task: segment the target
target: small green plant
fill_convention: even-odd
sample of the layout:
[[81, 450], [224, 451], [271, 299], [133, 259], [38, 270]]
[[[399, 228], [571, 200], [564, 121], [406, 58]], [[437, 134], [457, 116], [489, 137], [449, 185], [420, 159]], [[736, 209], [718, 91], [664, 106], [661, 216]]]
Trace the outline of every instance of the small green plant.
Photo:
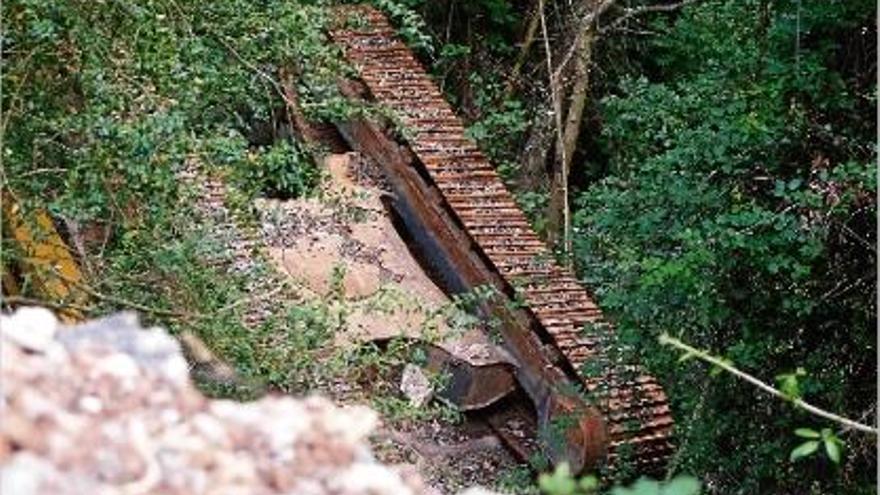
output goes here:
[[794, 462], [798, 460], [812, 455], [816, 453], [820, 446], [824, 446], [824, 450], [828, 458], [835, 464], [839, 464], [841, 460], [841, 454], [844, 444], [842, 440], [829, 428], [824, 428], [819, 431], [807, 428], [799, 428], [794, 432], [797, 437], [808, 439], [792, 450], [790, 456], [790, 461]]
[[466, 135], [476, 141], [495, 166], [502, 178], [506, 181], [514, 179], [519, 169], [518, 162], [522, 139], [528, 126], [527, 112], [522, 102], [504, 94], [504, 85], [501, 79], [491, 74], [472, 73], [468, 77], [468, 82], [474, 90], [474, 104], [478, 116], [467, 129]]
[[[578, 479], [572, 473], [567, 463], [562, 463], [551, 473], [544, 473], [539, 476], [538, 484], [543, 494], [548, 495], [596, 495], [600, 494], [601, 482], [594, 476], [585, 476]], [[701, 488], [699, 481], [692, 477], [680, 475], [668, 481], [658, 481], [642, 478], [628, 487], [618, 486], [610, 489], [609, 495], [699, 495]]]
[[372, 3], [387, 14], [397, 26], [397, 32], [406, 42], [410, 48], [420, 51], [429, 56], [433, 56], [435, 51], [434, 41], [428, 32], [427, 26], [424, 20], [418, 12], [411, 8], [408, 4], [409, 2], [392, 0], [373, 0]]
[[501, 472], [496, 483], [495, 489], [502, 493], [520, 495], [540, 495], [539, 488], [535, 485], [533, 476], [531, 471], [526, 465], [519, 465], [508, 469]]
[[594, 493], [598, 490], [599, 486], [598, 478], [591, 476], [585, 476], [579, 479], [575, 478], [570, 469], [568, 463], [562, 463], [551, 473], [542, 473], [538, 479], [538, 486], [545, 495], [584, 495]]
[[329, 282], [330, 290], [330, 294], [334, 299], [339, 300], [344, 299], [345, 293], [345, 278], [347, 270], [347, 266], [342, 262], [336, 262], [333, 266]]
[[616, 487], [611, 490], [610, 495], [698, 495], [701, 491], [701, 485], [694, 477], [680, 475], [668, 481], [657, 481], [643, 478], [628, 487]]
[[549, 203], [549, 194], [545, 192], [535, 191], [522, 191], [515, 194], [515, 199], [517, 203], [526, 215], [529, 220], [531, 225], [536, 232], [542, 235], [546, 232], [547, 222], [546, 213]]
[[[794, 372], [790, 373], [779, 374], [775, 377], [781, 392], [790, 400], [800, 399], [802, 395], [799, 378], [806, 377], [806, 370], [802, 367], [798, 367]], [[728, 364], [733, 364], [729, 362]]]
[[251, 190], [268, 197], [286, 199], [298, 197], [310, 191], [317, 185], [319, 174], [309, 154], [304, 151], [298, 144], [282, 141], [265, 148], [259, 148], [247, 153], [246, 162], [237, 169], [239, 181], [243, 184], [244, 190]]

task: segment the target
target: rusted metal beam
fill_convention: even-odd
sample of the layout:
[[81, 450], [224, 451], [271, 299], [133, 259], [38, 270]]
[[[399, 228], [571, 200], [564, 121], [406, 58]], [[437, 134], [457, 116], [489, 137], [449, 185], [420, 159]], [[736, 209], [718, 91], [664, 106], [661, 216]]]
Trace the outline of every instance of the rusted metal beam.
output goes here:
[[[424, 250], [431, 251], [457, 274], [458, 290], [463, 291], [482, 286], [493, 286], [500, 292], [506, 290], [505, 281], [489, 265], [476, 244], [463, 229], [463, 225], [444, 204], [442, 194], [418, 169], [415, 154], [388, 138], [380, 125], [361, 119], [338, 124], [340, 132], [352, 148], [382, 165], [397, 195], [393, 205], [410, 229], [423, 232]], [[534, 403], [545, 411], [540, 424], [547, 430], [562, 428], [561, 441], [546, 443], [547, 455], [556, 462], [565, 461], [578, 470], [604, 456], [605, 450], [603, 421], [599, 410], [575, 396], [566, 396], [564, 391], [574, 390], [574, 383], [542, 352], [542, 344], [533, 331], [528, 313], [514, 306], [511, 301], [496, 299], [479, 304], [484, 314], [498, 319], [507, 349], [517, 363], [516, 375], [520, 384]], [[342, 82], [343, 93], [356, 98], [359, 91]]]
[[434, 373], [443, 374], [446, 378], [438, 395], [455, 404], [461, 411], [470, 411], [485, 408], [500, 400], [516, 389], [515, 366], [495, 355], [494, 349], [486, 349], [481, 357], [462, 349], [451, 349], [443, 345], [427, 344], [427, 369]]

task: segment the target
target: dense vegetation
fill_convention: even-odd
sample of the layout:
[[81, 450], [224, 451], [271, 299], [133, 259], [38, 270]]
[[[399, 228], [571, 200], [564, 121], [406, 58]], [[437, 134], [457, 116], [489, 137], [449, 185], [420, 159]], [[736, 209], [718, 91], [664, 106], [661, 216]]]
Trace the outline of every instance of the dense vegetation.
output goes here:
[[[876, 422], [876, 38], [874, 5], [864, 0], [709, 0], [689, 2], [621, 1], [595, 17], [583, 110], [568, 173], [554, 170], [559, 159], [546, 57], [558, 65], [578, 38], [580, 19], [603, 2], [544, 2], [384, 0], [375, 2], [390, 13], [470, 124], [469, 132], [488, 151], [540, 231], [559, 239], [559, 176], [571, 203], [571, 260], [613, 318], [622, 337], [664, 383], [677, 417], [679, 449], [672, 470], [699, 476], [713, 493], [875, 493], [876, 438], [840, 429], [723, 374], [715, 374], [656, 343], [663, 331], [724, 357], [768, 383], [781, 376], [786, 392], [862, 422]], [[329, 2], [219, 0], [211, 2], [17, 0], [3, 4], [2, 150], [4, 195], [12, 191], [21, 202], [46, 207], [70, 230], [84, 232], [90, 281], [99, 292], [109, 292], [156, 309], [156, 319], [184, 304], [193, 313], [214, 314], [213, 319], [171, 318], [172, 328], [194, 328], [244, 373], [285, 390], [301, 388], [310, 363], [290, 362], [240, 327], [234, 313], [221, 311], [242, 296], [242, 281], [223, 278], [199, 261], [210, 248], [179, 198], [186, 193], [174, 174], [192, 163], [234, 180], [244, 200], [260, 193], [295, 197], [314, 188], [318, 173], [307, 151], [293, 139], [283, 102], [283, 69], [294, 75], [302, 108], [314, 119], [341, 118], [352, 110], [335, 92], [340, 58], [323, 34]], [[846, 446], [840, 464], [821, 451], [791, 463], [788, 453], [803, 441], [792, 433], [801, 428], [834, 428]], [[289, 320], [267, 329], [310, 328], [317, 340], [328, 338], [325, 308], [293, 308]], [[563, 93], [583, 75], [575, 69], [558, 89]]]
[[[677, 413], [681, 446], [676, 469], [699, 474], [720, 493], [874, 493], [875, 439], [846, 432], [847, 458], [839, 467], [822, 454], [791, 464], [788, 452], [803, 441], [791, 433], [800, 426], [830, 426], [731, 377], [706, 373], [699, 365], [678, 362], [678, 354], [657, 345], [656, 337], [665, 331], [721, 355], [768, 382], [781, 378], [799, 394], [825, 407], [872, 423], [876, 418], [876, 246], [875, 51], [874, 8], [867, 2], [782, 2], [778, 1], [699, 1], [671, 13], [648, 14], [624, 30], [605, 33], [594, 60], [595, 81], [573, 169], [574, 261], [607, 310], [612, 312], [621, 333], [665, 383]], [[522, 108], [540, 109], [545, 94], [532, 88], [519, 99], [496, 99], [487, 109], [483, 93], [493, 89], [484, 73], [457, 87], [460, 95], [475, 94], [469, 109], [475, 114], [474, 134], [502, 163], [527, 152], [519, 144], [528, 121]], [[476, 54], [469, 62], [496, 68], [493, 74], [503, 79], [513, 40], [499, 27], [469, 46]], [[527, 207], [549, 191], [522, 186], [514, 168], [512, 183]], [[502, 3], [486, 1], [477, 32], [507, 18], [494, 12]], [[534, 221], [541, 226], [547, 217], [535, 209]], [[533, 64], [543, 64], [539, 48]]]
[[681, 416], [692, 418], [679, 431], [685, 449], [679, 467], [690, 472], [704, 472], [722, 487], [740, 486], [741, 493], [872, 491], [876, 456], [872, 443], [854, 437], [845, 465], [839, 467], [819, 458], [794, 466], [783, 453], [800, 443], [791, 433], [797, 427], [817, 424], [817, 420], [759, 394], [729, 377], [705, 377], [696, 366], [678, 365], [666, 349], [658, 350], [653, 337], [664, 330], [723, 355], [772, 383], [775, 376], [805, 369], [799, 392], [828, 408], [856, 417], [875, 418], [876, 334], [876, 206], [876, 165], [874, 107], [873, 39], [867, 34], [874, 22], [873, 6], [863, 2], [737, 2], [688, 7], [676, 21], [653, 24], [658, 36], [646, 48], [645, 76], [625, 77], [600, 104], [604, 122], [598, 144], [606, 154], [605, 171], [578, 196], [576, 259], [608, 308], [614, 309], [619, 324], [663, 375]]

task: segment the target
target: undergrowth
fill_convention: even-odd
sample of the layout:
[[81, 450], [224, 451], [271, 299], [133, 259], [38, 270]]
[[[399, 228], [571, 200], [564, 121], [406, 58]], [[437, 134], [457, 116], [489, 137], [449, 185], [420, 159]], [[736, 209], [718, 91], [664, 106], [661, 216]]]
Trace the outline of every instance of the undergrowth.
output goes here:
[[[321, 177], [310, 150], [295, 139], [284, 98], [285, 72], [293, 74], [302, 112], [315, 121], [337, 119], [362, 110], [343, 100], [335, 82], [347, 69], [337, 48], [327, 40], [326, 28], [333, 20], [328, 4], [280, 0], [253, 2], [242, 0], [194, 3], [154, 0], [139, 2], [69, 2], [57, 0], [16, 0], [3, 4], [2, 180], [4, 198], [15, 198], [27, 216], [41, 209], [49, 210], [77, 249], [91, 291], [114, 296], [92, 301], [88, 314], [93, 316], [131, 307], [145, 308], [145, 323], [162, 325], [174, 333], [193, 332], [240, 375], [237, 383], [200, 383], [212, 395], [248, 399], [270, 390], [300, 393], [343, 379], [355, 379], [399, 365], [411, 348], [333, 350], [332, 336], [344, 322], [345, 304], [330, 300], [274, 300], [273, 315], [254, 330], [241, 323], [246, 300], [261, 295], [248, 293], [248, 277], [260, 274], [234, 274], [223, 269], [223, 240], [212, 234], [214, 226], [187, 207], [190, 192], [182, 186], [181, 173], [197, 162], [207, 175], [221, 177], [233, 187], [226, 205], [247, 223], [251, 201], [258, 196], [291, 198], [314, 193]], [[389, 394], [378, 393], [380, 409], [402, 416], [414, 414]], [[3, 242], [4, 265], [28, 263]], [[256, 270], [266, 275], [272, 271], [266, 262], [255, 262]], [[430, 409], [451, 418], [455, 415], [442, 407]]]

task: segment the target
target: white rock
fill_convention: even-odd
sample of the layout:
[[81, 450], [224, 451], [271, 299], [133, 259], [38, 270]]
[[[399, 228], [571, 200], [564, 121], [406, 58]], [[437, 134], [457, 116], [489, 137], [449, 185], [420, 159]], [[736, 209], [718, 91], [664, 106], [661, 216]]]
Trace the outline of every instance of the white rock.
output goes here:
[[377, 413], [368, 407], [362, 406], [355, 405], [342, 408], [337, 414], [327, 415], [323, 418], [323, 423], [328, 433], [340, 436], [347, 443], [353, 444], [362, 441], [377, 428], [379, 422]]
[[92, 395], [82, 397], [78, 402], [78, 405], [81, 410], [90, 414], [95, 414], [99, 413], [103, 409], [103, 405], [100, 399]]
[[412, 489], [404, 483], [399, 474], [379, 464], [373, 464], [355, 463], [338, 478], [331, 480], [331, 487], [347, 494], [392, 495], [408, 495], [413, 494]]
[[20, 495], [38, 495], [45, 479], [51, 478], [55, 471], [51, 464], [40, 458], [28, 452], [23, 452], [14, 456], [12, 460], [0, 469], [0, 485], [5, 493]]
[[134, 359], [127, 354], [119, 353], [113, 353], [99, 360], [94, 366], [91, 371], [92, 376], [97, 377], [104, 375], [109, 375], [126, 382], [131, 381], [139, 377], [140, 373], [139, 367]]
[[52, 312], [44, 308], [32, 307], [19, 308], [12, 316], [0, 316], [0, 331], [4, 339], [12, 342], [25, 349], [36, 352], [45, 352], [52, 346], [58, 325], [58, 321]]
[[497, 495], [496, 493], [481, 487], [477, 486], [478, 487], [472, 487], [467, 489], [458, 495]]
[[[0, 494], [113, 495], [120, 493], [155, 493], [157, 486], [170, 495], [282, 495], [380, 495], [433, 494], [416, 477], [377, 463], [366, 440], [378, 421], [376, 413], [362, 406], [340, 408], [323, 397], [301, 399], [271, 395], [249, 403], [205, 399], [188, 379], [179, 380], [183, 358], [175, 341], [161, 330], [142, 330], [133, 315], [117, 315], [69, 328], [61, 327], [48, 312], [37, 310], [3, 317], [0, 372], [0, 445], [18, 444], [20, 451], [8, 452], [0, 470]], [[420, 368], [409, 366], [403, 385], [423, 404], [430, 396], [430, 383]], [[49, 352], [32, 352], [36, 348], [45, 348], [48, 341]], [[56, 347], [62, 351], [54, 359], [51, 351]], [[26, 345], [18, 343], [22, 334]]]
[[412, 364], [407, 364], [404, 368], [401, 380], [400, 388], [402, 392], [409, 400], [411, 405], [415, 407], [423, 407], [432, 397], [433, 391], [429, 380], [421, 368]]

